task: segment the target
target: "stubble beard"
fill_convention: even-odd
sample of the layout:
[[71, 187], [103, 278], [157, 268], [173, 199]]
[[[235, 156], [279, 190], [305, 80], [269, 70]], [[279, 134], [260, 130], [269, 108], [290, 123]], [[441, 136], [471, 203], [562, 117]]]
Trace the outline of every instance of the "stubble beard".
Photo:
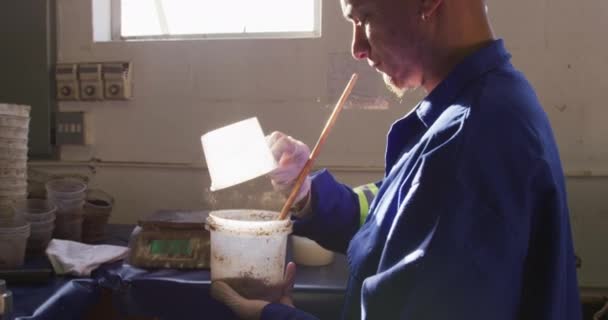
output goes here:
[[407, 92], [415, 90], [417, 88], [409, 88], [406, 86], [400, 86], [396, 84], [390, 76], [385, 73], [382, 73], [382, 76], [385, 83], [387, 87], [387, 89], [397, 96], [397, 98], [402, 99], [403, 97]]

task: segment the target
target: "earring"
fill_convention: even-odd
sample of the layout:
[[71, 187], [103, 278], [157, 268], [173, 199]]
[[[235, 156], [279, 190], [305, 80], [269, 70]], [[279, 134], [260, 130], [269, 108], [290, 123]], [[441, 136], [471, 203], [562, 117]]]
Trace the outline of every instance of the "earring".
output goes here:
[[428, 17], [427, 16], [427, 15], [423, 13], [421, 16], [422, 21], [426, 21]]

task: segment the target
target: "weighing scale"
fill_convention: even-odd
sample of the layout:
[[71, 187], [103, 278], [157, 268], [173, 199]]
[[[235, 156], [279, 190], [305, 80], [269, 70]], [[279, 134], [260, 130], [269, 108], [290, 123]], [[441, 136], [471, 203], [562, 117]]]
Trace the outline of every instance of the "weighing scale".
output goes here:
[[205, 223], [210, 211], [192, 211], [160, 210], [139, 221], [137, 226], [131, 235], [129, 243], [130, 251], [127, 261], [132, 265], [139, 267], [156, 268], [197, 269], [210, 267], [210, 236], [209, 231], [205, 230]]

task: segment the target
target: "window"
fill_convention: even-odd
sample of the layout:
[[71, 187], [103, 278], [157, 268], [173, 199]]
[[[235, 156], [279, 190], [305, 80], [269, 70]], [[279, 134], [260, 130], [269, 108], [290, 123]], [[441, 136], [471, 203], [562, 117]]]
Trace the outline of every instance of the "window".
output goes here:
[[113, 0], [113, 36], [114, 40], [123, 39], [164, 39], [187, 38], [289, 38], [314, 37], [320, 36], [320, 0]]

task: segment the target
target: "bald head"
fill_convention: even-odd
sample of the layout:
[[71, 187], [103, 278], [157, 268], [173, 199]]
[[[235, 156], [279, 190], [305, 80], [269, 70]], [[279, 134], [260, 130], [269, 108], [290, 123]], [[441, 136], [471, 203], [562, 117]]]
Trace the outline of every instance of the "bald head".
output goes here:
[[484, 0], [341, 0], [344, 16], [353, 24], [353, 35], [352, 50], [354, 58], [366, 60], [383, 75], [384, 81], [397, 91], [401, 91], [422, 86], [428, 91], [432, 90], [462, 58], [492, 39], [493, 35], [487, 19]]

